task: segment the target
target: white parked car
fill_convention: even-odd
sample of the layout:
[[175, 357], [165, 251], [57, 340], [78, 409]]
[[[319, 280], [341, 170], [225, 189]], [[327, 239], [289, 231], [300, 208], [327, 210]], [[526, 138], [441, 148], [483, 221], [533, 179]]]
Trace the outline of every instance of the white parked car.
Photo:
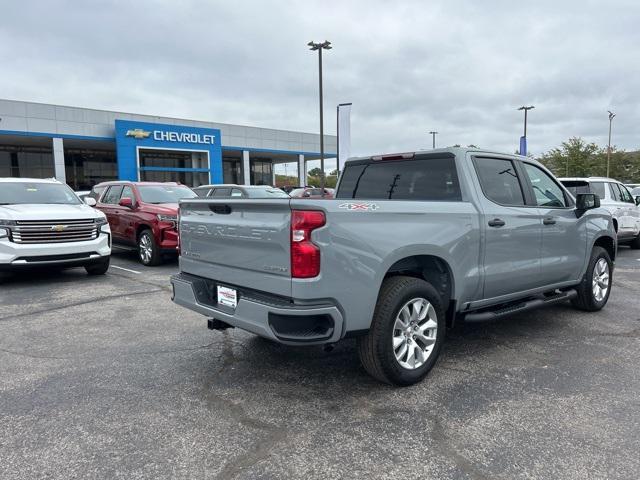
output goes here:
[[603, 177], [589, 177], [587, 178], [563, 178], [559, 179], [568, 190], [575, 196], [581, 193], [596, 193], [600, 198], [601, 206], [607, 209], [612, 215], [619, 244], [628, 244], [635, 249], [640, 249], [640, 210], [639, 201], [634, 198], [625, 185], [616, 180]]
[[68, 186], [53, 179], [0, 178], [0, 270], [14, 270], [27, 267], [40, 266], [51, 266], [68, 267], [83, 266], [90, 275], [104, 274], [108, 270], [111, 251], [111, 232], [104, 214], [89, 205], [95, 205], [95, 200], [89, 197], [86, 203], [81, 202], [78, 197]]

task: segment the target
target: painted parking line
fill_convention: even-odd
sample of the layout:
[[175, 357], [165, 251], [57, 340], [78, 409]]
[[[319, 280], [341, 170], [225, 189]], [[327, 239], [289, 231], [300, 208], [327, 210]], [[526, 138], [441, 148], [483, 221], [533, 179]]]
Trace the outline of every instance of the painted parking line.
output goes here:
[[126, 268], [115, 265], [110, 265], [111, 268], [114, 268], [137, 274], [141, 274], [142, 272]]

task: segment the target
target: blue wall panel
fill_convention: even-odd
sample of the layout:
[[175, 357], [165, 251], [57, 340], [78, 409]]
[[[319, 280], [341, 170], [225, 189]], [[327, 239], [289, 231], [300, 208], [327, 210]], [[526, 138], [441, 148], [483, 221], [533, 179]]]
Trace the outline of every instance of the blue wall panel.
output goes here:
[[222, 183], [223, 179], [222, 165], [221, 138], [220, 130], [214, 129], [123, 120], [115, 120], [116, 148], [118, 163], [118, 179], [135, 181], [138, 179], [137, 154], [137, 147], [156, 148], [167, 149], [209, 151], [211, 183]]

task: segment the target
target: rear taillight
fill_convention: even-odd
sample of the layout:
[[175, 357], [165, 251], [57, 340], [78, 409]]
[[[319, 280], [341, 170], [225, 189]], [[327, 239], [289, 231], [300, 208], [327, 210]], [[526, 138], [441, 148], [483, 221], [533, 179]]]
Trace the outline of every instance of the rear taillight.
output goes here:
[[325, 225], [326, 221], [323, 211], [305, 210], [293, 210], [291, 220], [291, 276], [294, 278], [311, 278], [319, 275], [320, 271], [320, 249], [311, 240], [311, 233], [312, 231]]

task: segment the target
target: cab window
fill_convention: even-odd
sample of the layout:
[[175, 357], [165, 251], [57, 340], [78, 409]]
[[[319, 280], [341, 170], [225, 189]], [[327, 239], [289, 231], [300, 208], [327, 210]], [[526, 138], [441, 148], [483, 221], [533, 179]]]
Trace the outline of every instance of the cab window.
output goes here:
[[521, 184], [513, 162], [507, 159], [477, 157], [474, 161], [481, 187], [485, 196], [490, 200], [500, 205], [513, 206], [525, 206], [524, 196]]
[[110, 187], [104, 195], [101, 203], [106, 204], [112, 204], [114, 205], [118, 203], [123, 187], [122, 185], [114, 185]]
[[537, 206], [553, 208], [559, 208], [568, 207], [563, 190], [553, 179], [553, 178], [540, 168], [534, 165], [528, 163], [524, 163], [526, 173], [531, 183]]
[[120, 198], [127, 198], [131, 199], [131, 201], [135, 203], [135, 197], [132, 188], [129, 186], [124, 186], [123, 190], [121, 194]]
[[623, 201], [629, 203], [635, 203], [632, 196], [631, 195], [625, 186], [618, 184], [617, 184], [621, 192], [622, 200]]

